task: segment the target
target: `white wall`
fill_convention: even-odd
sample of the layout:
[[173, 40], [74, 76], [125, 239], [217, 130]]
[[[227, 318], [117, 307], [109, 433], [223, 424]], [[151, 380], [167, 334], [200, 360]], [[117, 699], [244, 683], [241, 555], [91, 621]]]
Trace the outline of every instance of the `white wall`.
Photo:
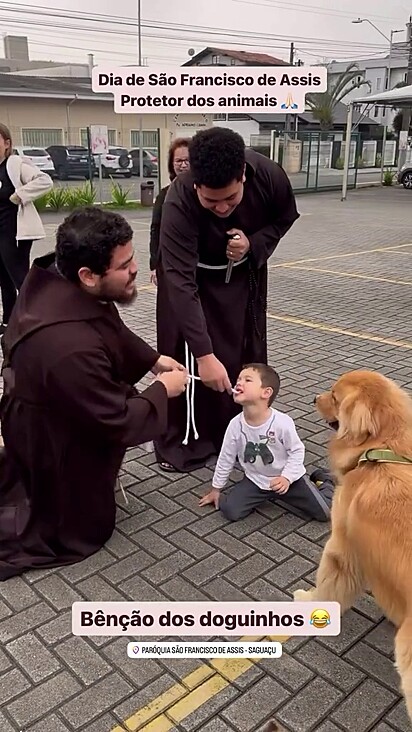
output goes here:
[[259, 134], [259, 123], [253, 120], [249, 119], [250, 120], [235, 120], [227, 121], [217, 120], [219, 121], [214, 120], [213, 123], [214, 126], [225, 127], [229, 128], [234, 131], [240, 134], [243, 138], [247, 147], [250, 145], [250, 136]]

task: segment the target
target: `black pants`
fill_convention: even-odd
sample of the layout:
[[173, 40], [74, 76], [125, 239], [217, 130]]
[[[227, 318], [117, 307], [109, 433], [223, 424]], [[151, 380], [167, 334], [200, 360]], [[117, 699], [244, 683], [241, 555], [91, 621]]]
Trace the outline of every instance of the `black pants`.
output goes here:
[[330, 477], [319, 488], [306, 475], [291, 484], [287, 492], [281, 496], [272, 491], [263, 490], [246, 477], [220, 496], [219, 507], [226, 519], [236, 521], [244, 518], [266, 501], [274, 501], [279, 500], [283, 503], [299, 510], [309, 518], [319, 521], [328, 521], [330, 517], [330, 510], [334, 489], [334, 485]]
[[17, 294], [21, 287], [30, 267], [30, 253], [33, 241], [27, 240], [17, 242], [15, 237], [5, 232], [0, 232], [0, 284], [3, 314], [3, 323], [8, 324], [10, 316], [17, 298]]

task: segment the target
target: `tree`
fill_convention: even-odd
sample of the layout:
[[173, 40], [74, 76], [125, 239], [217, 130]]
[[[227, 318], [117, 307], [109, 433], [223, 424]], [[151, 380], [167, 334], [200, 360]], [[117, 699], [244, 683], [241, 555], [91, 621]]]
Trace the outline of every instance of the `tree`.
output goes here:
[[320, 124], [321, 130], [328, 130], [332, 128], [334, 123], [334, 109], [344, 98], [352, 90], [360, 88], [365, 85], [370, 86], [370, 82], [358, 77], [360, 77], [359, 66], [354, 62], [349, 64], [345, 70], [338, 77], [335, 83], [331, 83], [328, 76], [328, 88], [326, 92], [307, 95], [306, 100], [314, 117]]
[[[393, 106], [392, 110], [397, 112], [392, 122], [392, 126], [395, 133], [399, 135], [402, 129], [403, 117], [403, 111]], [[408, 86], [408, 82], [404, 81], [396, 84], [394, 88], [400, 88]], [[412, 122], [411, 124], [409, 134], [412, 134]]]

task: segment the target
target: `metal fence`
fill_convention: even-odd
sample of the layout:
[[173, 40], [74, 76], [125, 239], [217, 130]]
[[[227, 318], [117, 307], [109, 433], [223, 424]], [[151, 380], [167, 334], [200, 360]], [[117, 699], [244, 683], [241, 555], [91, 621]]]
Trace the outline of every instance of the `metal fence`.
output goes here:
[[[11, 130], [14, 144], [39, 148], [46, 148], [52, 145], [64, 145], [66, 144], [87, 146], [87, 127], [71, 127], [53, 128], [28, 128], [12, 127]], [[109, 127], [108, 132], [109, 144], [115, 147], [123, 147], [127, 149], [138, 148], [140, 145], [140, 130], [136, 129], [127, 130], [111, 129]], [[141, 134], [142, 140], [142, 148], [158, 149], [158, 130], [147, 129], [143, 129]]]
[[[283, 132], [274, 131], [251, 136], [251, 147], [279, 162], [288, 174], [294, 189], [299, 192], [323, 189], [336, 190], [342, 188], [345, 151], [345, 140], [343, 132], [298, 132], [287, 135]], [[355, 131], [351, 137], [348, 185], [352, 189], [360, 185], [380, 183], [382, 163], [382, 140], [362, 139], [361, 133]], [[392, 167], [396, 164], [397, 154], [397, 144], [395, 140], [386, 140], [384, 156], [384, 167]]]

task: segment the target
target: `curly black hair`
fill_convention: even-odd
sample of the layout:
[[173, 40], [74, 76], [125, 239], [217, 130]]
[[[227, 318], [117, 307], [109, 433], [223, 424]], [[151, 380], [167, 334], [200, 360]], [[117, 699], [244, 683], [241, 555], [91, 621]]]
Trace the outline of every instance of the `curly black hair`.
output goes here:
[[120, 215], [114, 212], [104, 210], [94, 206], [90, 206], [73, 211], [62, 223], [58, 228], [56, 238], [56, 265], [60, 273], [68, 280], [77, 283], [79, 282], [78, 272], [83, 267], [88, 267], [94, 274], [104, 275], [111, 263], [113, 251], [116, 247], [130, 242], [133, 236], [133, 231], [128, 222]]
[[245, 160], [245, 144], [243, 139], [239, 134], [228, 128], [213, 127], [197, 133], [192, 139], [189, 145], [190, 166], [194, 183], [198, 186], [203, 185], [212, 189], [225, 188], [234, 181], [240, 181], [244, 172]]

